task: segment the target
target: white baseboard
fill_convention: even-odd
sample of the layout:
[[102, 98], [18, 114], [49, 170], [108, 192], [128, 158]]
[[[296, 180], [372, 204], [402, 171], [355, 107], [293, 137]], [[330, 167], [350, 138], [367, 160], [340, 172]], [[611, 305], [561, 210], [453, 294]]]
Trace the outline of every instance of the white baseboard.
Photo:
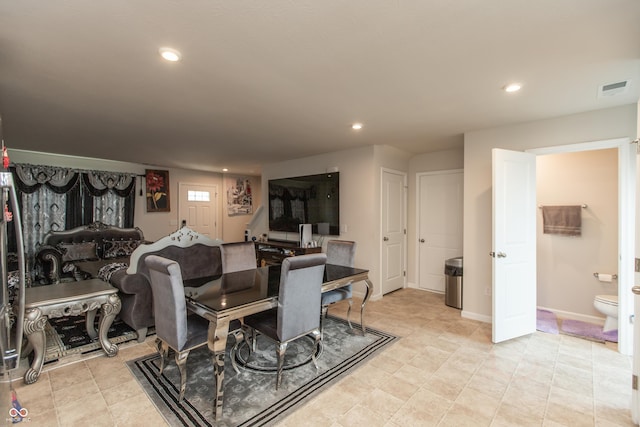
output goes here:
[[[356, 297], [363, 299], [364, 299], [365, 295], [365, 293], [363, 292], [353, 290], [353, 296]], [[369, 300], [370, 301], [374, 301], [382, 299], [382, 296], [380, 295], [370, 295]]]
[[[605, 319], [600, 317], [587, 315], [560, 310], [550, 308], [542, 307], [538, 307], [538, 308], [554, 312], [559, 318], [566, 319], [578, 320], [586, 322], [595, 324], [604, 325]], [[492, 317], [490, 316], [463, 310], [461, 314], [461, 317], [479, 321], [487, 323], [492, 323]]]
[[596, 316], [588, 315], [577, 313], [551, 308], [538, 306], [537, 308], [550, 311], [556, 314], [557, 317], [563, 319], [568, 319], [577, 320], [581, 321], [600, 325], [604, 325], [605, 321], [605, 318]]
[[[554, 312], [556, 316], [562, 319], [569, 319], [582, 321], [595, 324], [604, 325], [605, 319], [600, 317], [571, 312], [549, 308], [543, 307], [538, 307], [538, 308]], [[492, 317], [490, 316], [463, 310], [461, 314], [461, 317], [479, 321], [487, 323], [492, 323]]]
[[492, 322], [492, 317], [490, 316], [463, 310], [461, 313], [461, 317], [482, 322], [491, 324]]
[[439, 294], [443, 294], [446, 292], [430, 289], [428, 289], [420, 288], [417, 284], [413, 283], [408, 283], [407, 286], [408, 288], [415, 289], [422, 291], [434, 293]]

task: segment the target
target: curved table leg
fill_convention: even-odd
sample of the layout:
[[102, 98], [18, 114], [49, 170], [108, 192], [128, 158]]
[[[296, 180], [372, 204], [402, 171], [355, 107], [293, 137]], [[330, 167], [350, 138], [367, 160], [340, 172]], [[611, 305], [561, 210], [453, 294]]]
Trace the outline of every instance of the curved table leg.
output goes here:
[[30, 346], [32, 346], [34, 351], [34, 359], [31, 366], [26, 372], [24, 376], [24, 382], [29, 385], [36, 382], [41, 372], [44, 360], [46, 345], [46, 338], [44, 330], [47, 321], [47, 317], [43, 315], [41, 309], [35, 308], [26, 311], [24, 319], [24, 325], [23, 329]]
[[116, 293], [109, 295], [108, 301], [102, 304], [101, 309], [101, 316], [99, 326], [99, 339], [102, 347], [108, 357], [112, 357], [116, 355], [118, 351], [118, 346], [110, 342], [108, 338], [107, 333], [115, 317], [120, 311], [121, 307], [121, 303], [120, 299]]
[[86, 314], [86, 328], [88, 336], [93, 340], [94, 339], [98, 336], [98, 334], [95, 329], [95, 320], [97, 312], [97, 308], [93, 310], [89, 310]]
[[215, 389], [214, 402], [214, 420], [221, 420], [223, 407], [223, 390], [225, 355], [226, 344], [229, 327], [229, 319], [219, 319], [216, 321], [210, 320], [208, 335], [208, 348], [211, 354], [212, 362], [214, 370]]
[[365, 296], [361, 304], [361, 322], [362, 332], [364, 336], [366, 334], [366, 330], [364, 320], [364, 316], [365, 306], [370, 297], [373, 290], [373, 284], [368, 278], [364, 280], [366, 285], [366, 289]]

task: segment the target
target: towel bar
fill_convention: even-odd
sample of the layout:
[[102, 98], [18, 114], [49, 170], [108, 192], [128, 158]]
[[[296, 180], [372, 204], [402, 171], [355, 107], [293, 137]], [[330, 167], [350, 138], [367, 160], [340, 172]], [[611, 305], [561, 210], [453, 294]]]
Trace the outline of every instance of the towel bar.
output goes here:
[[[583, 208], [585, 209], [589, 206], [587, 204], [586, 204], [579, 205]], [[540, 209], [544, 206], [542, 205], [538, 205], [538, 208]]]

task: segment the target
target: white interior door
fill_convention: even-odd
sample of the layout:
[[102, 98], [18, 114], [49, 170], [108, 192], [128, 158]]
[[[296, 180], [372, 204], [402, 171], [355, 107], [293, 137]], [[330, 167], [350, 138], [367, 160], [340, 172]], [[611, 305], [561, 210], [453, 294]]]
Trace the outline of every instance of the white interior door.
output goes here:
[[406, 199], [405, 195], [406, 175], [402, 172], [383, 170], [381, 180], [381, 210], [382, 214], [381, 221], [382, 225], [381, 233], [382, 237], [381, 258], [382, 293], [385, 294], [404, 287], [405, 273], [405, 250], [406, 244], [405, 225]]
[[493, 276], [492, 293], [493, 297], [492, 314], [493, 318], [492, 341], [496, 343], [535, 332], [536, 326], [536, 172], [535, 155], [527, 153], [493, 149], [493, 178], [492, 182], [493, 200], [493, 246], [491, 251]]
[[214, 239], [218, 238], [217, 221], [217, 214], [218, 210], [217, 199], [217, 186], [213, 185], [183, 183], [179, 183], [179, 222], [186, 225], [193, 230]]
[[418, 237], [418, 288], [439, 292], [445, 292], [445, 285], [444, 264], [446, 259], [462, 256], [463, 232], [463, 171], [444, 171], [442, 172], [419, 174], [417, 178], [418, 184]]

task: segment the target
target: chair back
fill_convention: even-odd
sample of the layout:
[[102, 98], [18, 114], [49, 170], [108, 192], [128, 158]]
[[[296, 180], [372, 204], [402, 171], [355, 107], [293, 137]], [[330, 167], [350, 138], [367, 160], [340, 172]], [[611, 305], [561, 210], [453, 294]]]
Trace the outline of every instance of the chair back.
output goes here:
[[149, 272], [153, 298], [153, 306], [155, 318], [155, 327], [157, 336], [175, 350], [181, 351], [187, 342], [187, 312], [182, 278], [179, 264], [175, 261], [155, 255], [149, 255], [144, 259]]
[[285, 258], [282, 264], [278, 304], [277, 332], [280, 342], [287, 341], [319, 328], [320, 324], [321, 296], [324, 272], [327, 256], [322, 253], [318, 253]]
[[356, 242], [343, 240], [330, 240], [327, 244], [327, 248], [326, 252], [327, 256], [327, 264], [339, 265], [349, 267], [354, 267], [355, 261]]
[[254, 242], [236, 242], [232, 243], [225, 243], [220, 246], [221, 251], [222, 273], [228, 273], [245, 270], [256, 269], [257, 265], [257, 260], [255, 246]]

